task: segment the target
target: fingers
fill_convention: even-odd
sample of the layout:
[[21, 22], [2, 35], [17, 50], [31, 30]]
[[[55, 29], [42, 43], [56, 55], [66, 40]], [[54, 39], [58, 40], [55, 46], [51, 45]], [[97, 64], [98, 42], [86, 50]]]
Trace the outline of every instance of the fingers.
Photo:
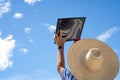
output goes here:
[[63, 33], [61, 29], [60, 32], [60, 37], [63, 38], [64, 42], [67, 40], [67, 35], [64, 39], [62, 36], [62, 32]]
[[64, 39], [62, 36], [62, 30], [60, 30], [60, 34], [59, 37], [57, 33], [53, 33], [55, 34], [54, 41], [57, 42], [55, 41], [60, 41], [65, 42], [67, 39], [67, 35]]
[[54, 32], [54, 42], [55, 44], [58, 37], [57, 33]]
[[53, 33], [55, 34], [55, 38], [58, 38], [58, 34], [57, 33]]
[[62, 30], [60, 30], [60, 37], [62, 37]]
[[67, 39], [67, 35], [64, 39], [64, 43]]
[[53, 33], [55, 34], [55, 38], [59, 38], [58, 37], [62, 38], [62, 30], [60, 30], [60, 34], [59, 37], [57, 33]]

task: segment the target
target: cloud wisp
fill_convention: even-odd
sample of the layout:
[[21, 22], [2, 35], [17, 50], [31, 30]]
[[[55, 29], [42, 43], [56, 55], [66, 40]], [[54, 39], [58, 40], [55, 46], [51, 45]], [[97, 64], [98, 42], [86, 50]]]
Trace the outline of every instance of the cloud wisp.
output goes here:
[[29, 40], [29, 43], [33, 43], [34, 41], [29, 34], [31, 33], [32, 29], [33, 28], [27, 27], [24, 29], [25, 34], [26, 33]]
[[0, 70], [4, 70], [9, 67], [12, 67], [13, 63], [14, 62], [10, 61], [10, 59], [12, 56], [12, 52], [15, 47], [15, 40], [13, 39], [13, 35], [10, 35], [8, 36], [4, 39], [3, 40], [0, 36]]
[[49, 31], [52, 33], [54, 33], [56, 29], [56, 26], [55, 25], [51, 25], [47, 23], [48, 24], [42, 24], [41, 22], [41, 26], [47, 26]]
[[25, 33], [29, 34], [30, 33], [32, 29], [30, 27], [26, 27], [24, 30]]
[[9, 2], [4, 2], [1, 0], [0, 1], [0, 17], [4, 16], [2, 15], [9, 12], [10, 11], [11, 3]]
[[28, 49], [26, 48], [21, 48], [20, 50], [23, 54], [27, 54], [28, 53]]
[[49, 25], [49, 26], [48, 30], [52, 33], [53, 32], [55, 32], [56, 26], [53, 25]]
[[105, 41], [109, 38], [116, 32], [120, 30], [120, 29], [116, 27], [113, 27], [109, 29], [104, 32], [97, 37], [98, 40]]
[[24, 2], [30, 5], [33, 5], [37, 2], [41, 2], [43, 0], [24, 0]]
[[17, 13], [19, 12], [15, 13], [13, 17], [17, 19], [19, 19], [23, 17], [22, 13]]

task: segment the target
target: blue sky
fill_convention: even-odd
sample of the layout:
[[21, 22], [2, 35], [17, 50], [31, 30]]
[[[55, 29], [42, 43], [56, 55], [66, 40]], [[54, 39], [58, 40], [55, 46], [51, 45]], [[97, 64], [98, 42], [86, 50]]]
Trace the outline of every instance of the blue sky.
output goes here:
[[[81, 37], [81, 39], [90, 38], [98, 39], [104, 42], [110, 46], [116, 53], [120, 62], [120, 47], [119, 43], [120, 39], [120, 1], [118, 0], [91, 0], [93, 1], [87, 0], [0, 0], [0, 80], [61, 80], [59, 75], [56, 69], [56, 65], [57, 47], [53, 42], [54, 31], [55, 31], [57, 20], [59, 18], [76, 17], [80, 17], [85, 16], [86, 18], [85, 24], [83, 30]], [[74, 42], [66, 42], [65, 47], [65, 52], [66, 64], [67, 68], [69, 68], [67, 62], [67, 52], [69, 48], [73, 43]], [[120, 69], [119, 72], [116, 77], [115, 80], [120, 80]]]

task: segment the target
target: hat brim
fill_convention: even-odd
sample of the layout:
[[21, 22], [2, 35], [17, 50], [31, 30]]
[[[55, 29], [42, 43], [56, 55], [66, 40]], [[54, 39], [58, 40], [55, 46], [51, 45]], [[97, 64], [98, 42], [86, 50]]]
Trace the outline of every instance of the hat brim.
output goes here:
[[[114, 80], [114, 79], [118, 72], [119, 64], [118, 58], [114, 51], [106, 44], [98, 40], [94, 39], [82, 39], [84, 40], [80, 40], [75, 43], [69, 48], [68, 55], [68, 63], [72, 73], [73, 73], [73, 74], [77, 79], [78, 80]], [[101, 69], [97, 72], [91, 72], [87, 67], [84, 61], [86, 53], [92, 48], [98, 48], [102, 50], [103, 52], [104, 57], [104, 61]]]

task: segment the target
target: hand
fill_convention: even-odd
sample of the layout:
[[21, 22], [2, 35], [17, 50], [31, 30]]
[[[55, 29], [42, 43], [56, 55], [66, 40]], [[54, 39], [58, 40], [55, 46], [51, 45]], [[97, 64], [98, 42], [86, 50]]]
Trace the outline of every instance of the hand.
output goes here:
[[60, 35], [59, 36], [55, 33], [54, 41], [55, 41], [58, 46], [64, 46], [64, 41], [65, 43], [66, 38], [62, 38], [62, 30], [60, 30]]

